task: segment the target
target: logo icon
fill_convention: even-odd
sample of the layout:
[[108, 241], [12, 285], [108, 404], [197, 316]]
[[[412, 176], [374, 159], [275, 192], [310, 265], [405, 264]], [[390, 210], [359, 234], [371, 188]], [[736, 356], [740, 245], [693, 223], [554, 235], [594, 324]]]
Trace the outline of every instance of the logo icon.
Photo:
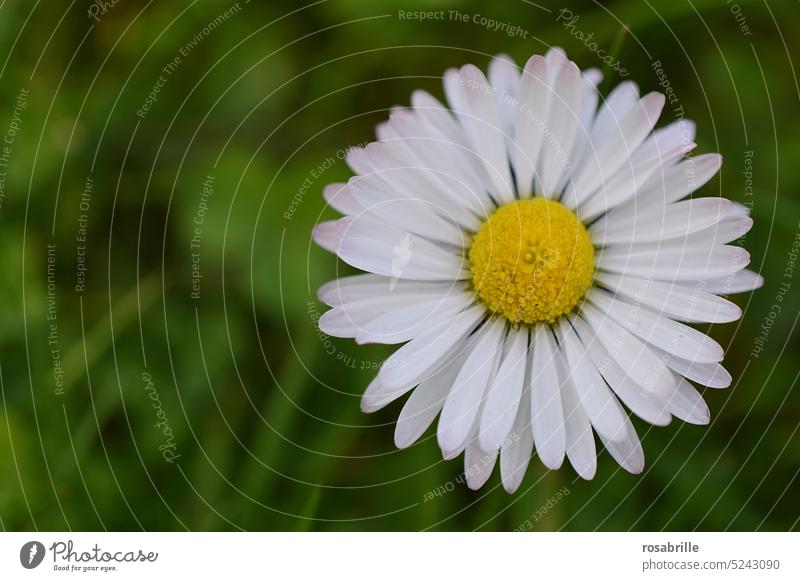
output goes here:
[[390, 293], [394, 290], [405, 268], [411, 260], [413, 253], [411, 249], [413, 240], [407, 233], [400, 244], [393, 247], [393, 257], [391, 265]]
[[23, 567], [27, 569], [33, 569], [40, 565], [45, 556], [45, 548], [43, 544], [37, 541], [29, 541], [23, 545], [20, 551], [20, 561]]

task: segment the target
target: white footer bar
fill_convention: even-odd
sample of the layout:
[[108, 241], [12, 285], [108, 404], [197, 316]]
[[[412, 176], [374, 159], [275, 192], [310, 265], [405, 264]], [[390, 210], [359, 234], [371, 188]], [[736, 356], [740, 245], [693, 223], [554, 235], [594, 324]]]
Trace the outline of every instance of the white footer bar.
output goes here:
[[415, 581], [436, 578], [464, 580], [477, 579], [574, 579], [581, 575], [619, 580], [632, 579], [752, 579], [767, 580], [800, 579], [800, 536], [796, 533], [382, 533], [0, 533], [0, 579], [91, 578], [115, 579], [164, 579], [191, 574], [227, 576], [226, 580], [258, 578], [274, 579]]

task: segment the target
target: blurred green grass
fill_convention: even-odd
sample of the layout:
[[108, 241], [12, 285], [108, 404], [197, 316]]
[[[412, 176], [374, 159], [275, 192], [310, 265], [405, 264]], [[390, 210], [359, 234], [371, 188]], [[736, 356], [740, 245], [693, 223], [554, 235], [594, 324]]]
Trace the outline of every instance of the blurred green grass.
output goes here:
[[[714, 1], [549, 5], [550, 13], [529, 3], [332, 0], [307, 7], [250, 2], [208, 34], [170, 76], [144, 120], [136, 115], [166, 63], [234, 2], [172, 3], [120, 2], [94, 23], [83, 7], [59, 8], [8, 0], [0, 8], [1, 79], [0, 134], [7, 128], [20, 88], [31, 90], [11, 158], [0, 218], [0, 258], [7, 274], [0, 281], [0, 358], [2, 389], [0, 412], [0, 524], [5, 529], [510, 530], [522, 526], [564, 485], [571, 492], [532, 525], [535, 530], [797, 529], [798, 424], [796, 319], [800, 302], [793, 287], [786, 295], [763, 352], [755, 359], [750, 354], [779, 289], [800, 215], [798, 83], [789, 55], [797, 53], [800, 24], [796, 2], [738, 2], [752, 33], [744, 36], [728, 5]], [[741, 323], [716, 327], [710, 332], [728, 348], [727, 365], [737, 381], [728, 391], [705, 390], [713, 418], [707, 429], [679, 423], [656, 430], [637, 422], [648, 462], [643, 476], [623, 474], [603, 451], [595, 481], [580, 482], [570, 468], [548, 473], [534, 458], [519, 493], [508, 497], [495, 475], [478, 494], [458, 485], [427, 503], [428, 493], [457, 480], [463, 464], [443, 461], [431, 433], [409, 450], [395, 451], [392, 436], [398, 403], [369, 417], [359, 412], [358, 397], [389, 350], [319, 337], [313, 318], [324, 310], [313, 294], [320, 284], [349, 270], [309, 242], [313, 223], [334, 216], [321, 197], [322, 186], [350, 175], [337, 151], [372, 139], [375, 125], [419, 87], [441, 97], [440, 76], [446, 67], [472, 62], [485, 68], [492, 53], [509, 52], [518, 62], [560, 44], [583, 67], [600, 66], [597, 57], [555, 20], [562, 6], [580, 16], [579, 27], [608, 49], [628, 25], [618, 56], [644, 91], [659, 89], [650, 62], [660, 59], [688, 117], [698, 122], [698, 152], [720, 151], [726, 160], [722, 173], [702, 190], [752, 204], [756, 225], [744, 241], [767, 282], [763, 290], [734, 299], [747, 310]], [[511, 37], [471, 23], [403, 21], [397, 10], [456, 10], [521, 25], [528, 38]], [[55, 243], [58, 344], [64, 368], [64, 394], [56, 395], [48, 340], [46, 244]], [[89, 174], [95, 182], [88, 217], [87, 290], [75, 293], [75, 244], [81, 191]], [[191, 239], [203, 181], [212, 174], [216, 187], [201, 229], [202, 298], [191, 300]], [[166, 463], [159, 448], [165, 441], [141, 378], [149, 372], [173, 432], [179, 461]], [[753, 197], [745, 198], [743, 171], [745, 152], [753, 151]], [[290, 220], [283, 216], [306, 179], [311, 182]], [[330, 158], [335, 161], [317, 178], [311, 173]]]

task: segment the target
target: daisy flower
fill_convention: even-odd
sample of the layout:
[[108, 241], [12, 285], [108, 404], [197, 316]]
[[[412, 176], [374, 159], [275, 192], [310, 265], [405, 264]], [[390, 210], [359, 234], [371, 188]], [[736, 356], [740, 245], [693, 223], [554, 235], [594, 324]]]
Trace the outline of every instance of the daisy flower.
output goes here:
[[499, 458], [501, 481], [508, 492], [518, 489], [534, 450], [545, 467], [558, 469], [566, 457], [579, 475], [590, 480], [596, 472], [596, 436], [621, 467], [634, 474], [644, 470], [644, 452], [627, 410], [654, 426], [668, 425], [673, 416], [693, 424], [708, 424], [710, 411], [692, 383], [714, 388], [728, 387], [732, 376], [720, 365], [725, 351], [716, 341], [686, 323], [720, 323], [738, 320], [742, 310], [720, 296], [759, 288], [763, 278], [745, 269], [750, 255], [734, 242], [753, 225], [745, 206], [719, 197], [692, 196], [722, 165], [718, 153], [686, 157], [694, 147], [695, 124], [683, 119], [654, 131], [666, 98], [656, 91], [640, 97], [636, 83], [622, 82], [601, 102], [596, 88], [602, 76], [596, 69], [581, 71], [559, 48], [531, 57], [521, 71], [508, 55], [493, 57], [486, 76], [473, 64], [446, 71], [443, 81], [448, 108], [426, 91], [413, 92], [410, 108], [397, 107], [377, 129], [377, 141], [349, 151], [347, 162], [356, 175], [346, 182], [326, 186], [323, 197], [345, 217], [315, 226], [314, 241], [364, 273], [331, 281], [319, 289], [319, 299], [331, 307], [318, 321], [322, 332], [364, 343], [403, 344], [384, 363], [362, 397], [362, 410], [371, 413], [410, 393], [396, 423], [395, 444], [402, 449], [414, 443], [439, 416], [435, 436], [446, 460], [464, 454], [466, 481], [473, 490], [485, 484]]

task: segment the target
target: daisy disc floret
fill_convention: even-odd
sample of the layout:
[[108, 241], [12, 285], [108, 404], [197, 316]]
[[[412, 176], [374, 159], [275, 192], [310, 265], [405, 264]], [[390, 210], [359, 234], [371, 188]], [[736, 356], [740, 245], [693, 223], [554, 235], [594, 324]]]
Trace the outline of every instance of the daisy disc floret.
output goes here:
[[492, 312], [500, 314], [513, 323], [554, 322], [559, 316], [569, 313], [590, 287], [594, 271], [594, 251], [587, 230], [572, 212], [556, 201], [534, 198], [510, 203], [499, 208], [483, 223], [470, 246], [469, 257], [473, 285], [480, 298]]

